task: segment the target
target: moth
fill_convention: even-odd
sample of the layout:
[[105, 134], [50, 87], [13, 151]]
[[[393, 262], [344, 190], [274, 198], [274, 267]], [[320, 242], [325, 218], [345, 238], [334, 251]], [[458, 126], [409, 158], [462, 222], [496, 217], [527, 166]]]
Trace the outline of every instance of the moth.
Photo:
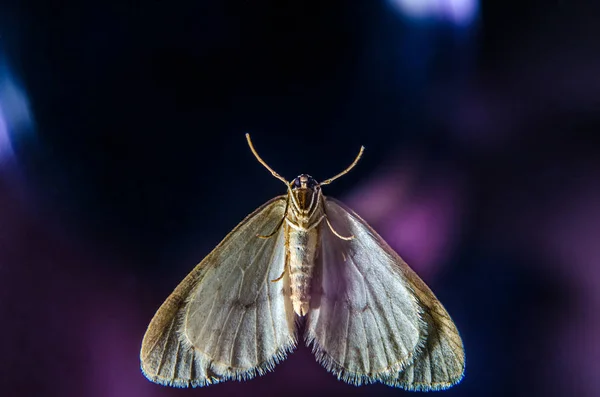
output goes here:
[[390, 386], [423, 391], [446, 389], [462, 380], [465, 364], [463, 344], [456, 327], [447, 312], [428, 287], [390, 246], [358, 215], [338, 201], [324, 196], [321, 188], [347, 173], [356, 165], [363, 153], [363, 146], [351, 165], [337, 175], [320, 183], [305, 173], [289, 182], [273, 170], [257, 153], [248, 134], [247, 143], [255, 157], [273, 176], [286, 184], [287, 194], [273, 198], [249, 215], [209, 254], [183, 280], [157, 311], [144, 336], [140, 352], [142, 373], [152, 382], [176, 387], [205, 386], [228, 380], [246, 380], [270, 371], [297, 346], [299, 326], [303, 325], [304, 340], [312, 349], [318, 362], [341, 380], [354, 385], [380, 382]]

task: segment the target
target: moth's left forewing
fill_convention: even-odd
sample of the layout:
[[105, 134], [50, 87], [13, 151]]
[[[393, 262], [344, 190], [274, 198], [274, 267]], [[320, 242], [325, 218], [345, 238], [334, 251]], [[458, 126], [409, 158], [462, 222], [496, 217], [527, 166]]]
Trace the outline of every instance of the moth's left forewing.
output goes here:
[[325, 212], [335, 230], [342, 235], [353, 235], [354, 239], [345, 242], [334, 235], [325, 224], [321, 229], [321, 247], [313, 282], [313, 295], [304, 338], [312, 344], [318, 359], [341, 379], [354, 384], [368, 383], [376, 381], [410, 390], [433, 390], [447, 388], [461, 380], [464, 370], [464, 353], [460, 336], [448, 313], [427, 286], [370, 226], [351, 210], [336, 200], [327, 198], [325, 204]]
[[[230, 379], [247, 379], [273, 369], [274, 365], [296, 346], [296, 330], [293, 311], [289, 302], [286, 279], [278, 283], [269, 282], [283, 273], [285, 262], [285, 238], [281, 228], [277, 229], [280, 219], [284, 216], [285, 197], [280, 196], [264, 204], [240, 223], [180, 284], [161, 306], [152, 320], [143, 339], [140, 355], [142, 372], [153, 382], [178, 387], [203, 386]], [[278, 231], [272, 237], [264, 239], [256, 236], [269, 234], [274, 230]]]
[[220, 377], [213, 373], [209, 373], [204, 365], [196, 365], [197, 360], [193, 350], [183, 345], [179, 333], [181, 322], [180, 314], [189, 294], [205, 272], [206, 268], [196, 267], [177, 287], [160, 307], [151, 322], [144, 336], [140, 354], [141, 370], [148, 379], [156, 383], [179, 387], [195, 386], [197, 379], [200, 385], [220, 382]]

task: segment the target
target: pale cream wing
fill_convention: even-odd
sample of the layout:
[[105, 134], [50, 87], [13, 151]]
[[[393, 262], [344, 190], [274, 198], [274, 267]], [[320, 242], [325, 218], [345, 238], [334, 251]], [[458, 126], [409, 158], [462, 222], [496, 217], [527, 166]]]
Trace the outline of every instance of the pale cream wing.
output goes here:
[[240, 223], [181, 283], [159, 309], [149, 326], [142, 344], [141, 355], [141, 367], [146, 377], [157, 383], [181, 387], [202, 386], [230, 379], [247, 379], [272, 369], [296, 344], [294, 316], [289, 297], [289, 281], [286, 276], [279, 282], [271, 282], [283, 273], [285, 261], [285, 238], [282, 228], [270, 238], [258, 238], [257, 234], [268, 235], [277, 228], [285, 210], [285, 196], [280, 196], [266, 203]]
[[354, 235], [353, 240], [345, 241], [334, 235], [326, 224], [321, 228], [321, 257], [318, 261], [313, 287], [312, 309], [309, 313], [305, 337], [311, 343], [319, 361], [346, 382], [357, 384], [379, 381], [389, 385], [422, 390], [445, 388], [459, 381], [464, 370], [464, 354], [461, 340], [455, 327], [443, 307], [423, 282], [371, 227], [350, 209], [333, 199], [326, 199], [325, 211], [335, 230], [341, 235]]
[[430, 289], [408, 266], [404, 264], [407, 268], [407, 274], [414, 292], [423, 310], [423, 317], [427, 325], [427, 339], [423, 349], [411, 364], [402, 371], [389, 377], [384, 383], [409, 390], [424, 391], [447, 389], [457, 383], [463, 378], [465, 367], [465, 357], [463, 343], [456, 326], [443, 306]]
[[346, 382], [358, 385], [378, 381], [384, 381], [390, 374], [394, 374], [411, 363], [425, 342], [427, 325], [422, 319], [422, 309], [410, 288], [409, 282], [403, 273], [402, 261], [364, 222], [331, 199], [325, 199], [325, 213], [336, 232], [343, 236], [355, 236], [352, 240], [346, 241], [333, 234], [326, 222], [322, 223], [320, 231], [320, 245], [311, 290], [311, 305], [306, 322], [305, 339], [312, 347], [318, 360], [330, 371]]

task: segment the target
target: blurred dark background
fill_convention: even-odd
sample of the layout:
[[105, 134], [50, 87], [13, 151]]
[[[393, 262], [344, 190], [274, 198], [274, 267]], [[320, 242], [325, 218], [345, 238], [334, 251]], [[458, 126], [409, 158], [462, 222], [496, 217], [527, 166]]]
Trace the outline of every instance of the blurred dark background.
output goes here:
[[600, 166], [598, 130], [600, 126], [600, 4], [575, 1], [380, 0], [311, 2], [197, 0], [162, 2], [2, 2], [0, 9], [0, 396], [112, 396], [403, 395], [403, 391], [380, 385], [353, 388], [323, 370], [303, 345], [271, 374], [245, 382], [231, 382], [202, 389], [171, 389], [150, 383], [139, 372], [139, 349], [143, 333], [156, 309], [182, 278], [246, 215], [273, 196], [284, 193], [283, 186], [255, 161], [243, 138], [250, 131], [258, 151], [273, 168], [289, 179], [305, 171], [321, 181], [346, 168], [362, 144], [367, 147], [363, 159], [351, 173], [327, 187], [326, 194], [342, 199], [374, 226], [432, 288], [454, 318], [463, 337], [467, 356], [466, 378], [444, 396], [600, 396]]

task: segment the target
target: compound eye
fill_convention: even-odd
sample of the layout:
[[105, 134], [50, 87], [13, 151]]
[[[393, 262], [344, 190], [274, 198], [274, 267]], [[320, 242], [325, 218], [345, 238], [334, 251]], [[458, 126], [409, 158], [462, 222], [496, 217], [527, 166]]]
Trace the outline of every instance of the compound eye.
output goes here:
[[294, 179], [293, 184], [293, 188], [300, 188], [302, 185], [300, 179], [300, 177], [298, 177]]
[[315, 189], [313, 188], [318, 187], [318, 183], [317, 182], [314, 178], [310, 177], [309, 178], [307, 183], [307, 187], [311, 189]]

